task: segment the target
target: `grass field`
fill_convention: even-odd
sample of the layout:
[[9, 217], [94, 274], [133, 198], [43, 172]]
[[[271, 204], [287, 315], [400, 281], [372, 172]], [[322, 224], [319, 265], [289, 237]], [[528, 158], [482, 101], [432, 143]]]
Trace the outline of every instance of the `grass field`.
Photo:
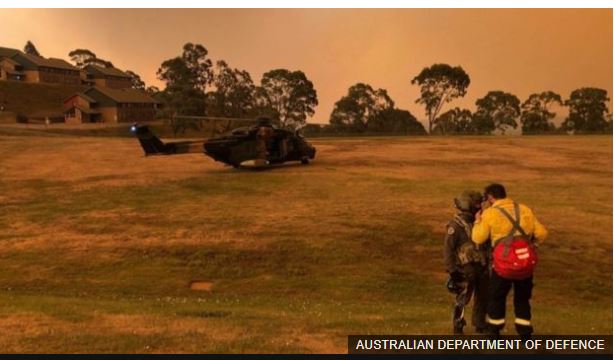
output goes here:
[[[345, 352], [347, 334], [448, 334], [452, 296], [446, 292], [441, 248], [445, 224], [453, 213], [452, 196], [466, 188], [480, 189], [492, 180], [507, 185], [510, 196], [530, 206], [550, 231], [550, 237], [541, 248], [534, 295], [534, 324], [539, 334], [612, 334], [612, 136], [573, 137], [391, 138], [316, 140], [317, 158], [311, 166], [288, 166], [265, 171], [233, 170], [200, 155], [144, 158], [136, 140], [70, 136], [16, 136], [0, 135], [0, 315], [0, 350], [10, 352]], [[194, 280], [203, 281], [204, 292], [189, 289]], [[513, 318], [508, 306], [508, 320]]]

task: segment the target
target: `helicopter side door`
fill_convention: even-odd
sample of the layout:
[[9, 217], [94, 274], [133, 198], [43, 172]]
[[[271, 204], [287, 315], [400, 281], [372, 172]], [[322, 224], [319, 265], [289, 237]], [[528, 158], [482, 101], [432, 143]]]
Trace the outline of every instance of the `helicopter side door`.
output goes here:
[[291, 145], [290, 144], [290, 138], [289, 133], [285, 130], [279, 129], [275, 129], [274, 134], [268, 147], [269, 157], [270, 162], [281, 162], [285, 161], [289, 153]]

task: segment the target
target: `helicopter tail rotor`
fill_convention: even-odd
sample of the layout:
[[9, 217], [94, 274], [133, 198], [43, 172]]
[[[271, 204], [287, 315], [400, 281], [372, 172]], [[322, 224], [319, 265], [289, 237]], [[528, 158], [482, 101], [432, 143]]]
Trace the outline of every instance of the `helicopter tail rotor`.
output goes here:
[[147, 125], [141, 125], [135, 124], [131, 126], [131, 132], [136, 135], [144, 151], [146, 156], [160, 154], [165, 154], [167, 151], [167, 146], [151, 131]]

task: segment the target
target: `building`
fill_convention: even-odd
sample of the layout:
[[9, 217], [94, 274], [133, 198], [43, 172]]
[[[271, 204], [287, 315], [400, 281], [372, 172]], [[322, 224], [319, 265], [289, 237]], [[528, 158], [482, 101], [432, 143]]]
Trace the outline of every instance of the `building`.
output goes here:
[[3, 58], [9, 58], [16, 54], [20, 53], [22, 52], [16, 49], [8, 48], [4, 47], [0, 47], [0, 59]]
[[86, 65], [82, 71], [82, 79], [84, 84], [92, 86], [106, 87], [119, 89], [132, 87], [132, 77], [126, 73], [114, 67], [103, 67], [95, 65]]
[[23, 71], [23, 66], [12, 59], [7, 57], [3, 57], [5, 58], [0, 58], [0, 80], [18, 81], [22, 81], [25, 77], [25, 73]]
[[9, 80], [20, 81], [24, 78], [23, 70], [22, 66], [15, 61], [11, 59], [11, 57], [21, 52], [15, 49], [0, 47], [0, 80]]
[[11, 57], [11, 59], [18, 63], [23, 67], [23, 71], [25, 75], [23, 81], [31, 83], [52, 83], [76, 85], [81, 85], [80, 70], [64, 60], [55, 58], [45, 58], [38, 56], [21, 53]]
[[0, 48], [0, 80], [11, 80], [32, 83], [54, 83], [76, 85], [81, 85], [80, 70], [64, 60], [55, 58], [46, 58], [34, 55], [26, 54], [16, 49], [4, 48]]
[[[83, 123], [99, 122], [103, 123], [144, 122], [154, 120], [159, 103], [145, 92], [132, 88], [132, 76], [114, 67], [107, 67], [90, 64], [80, 69], [61, 59], [49, 58], [28, 54], [16, 49], [0, 47], [0, 81], [12, 81], [26, 83], [62, 84], [75, 86], [55, 86], [49, 87], [20, 85], [10, 86], [11, 102], [3, 101], [9, 110], [19, 107], [19, 112], [25, 114], [29, 120], [50, 122]], [[77, 89], [85, 89], [68, 97], [62, 102], [62, 98]]]
[[98, 122], [109, 123], [132, 122], [142, 122], [151, 121], [155, 119], [156, 110], [158, 106], [158, 102], [143, 91], [137, 90], [131, 88], [117, 89], [95, 86], [89, 88], [82, 92], [75, 94], [64, 100], [64, 117], [66, 123], [81, 123]]

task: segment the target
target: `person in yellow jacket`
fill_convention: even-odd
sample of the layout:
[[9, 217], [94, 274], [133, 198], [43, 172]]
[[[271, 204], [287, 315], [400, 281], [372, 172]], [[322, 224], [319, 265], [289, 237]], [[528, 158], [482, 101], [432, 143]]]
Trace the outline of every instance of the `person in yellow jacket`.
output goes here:
[[[537, 219], [532, 210], [523, 204], [517, 204], [507, 196], [505, 188], [499, 184], [491, 184], [485, 188], [484, 197], [490, 206], [476, 215], [476, 219], [472, 231], [472, 241], [479, 245], [490, 240], [493, 250], [498, 242], [512, 235], [522, 233], [533, 240], [537, 245], [547, 238], [547, 230]], [[520, 336], [530, 337], [532, 333], [530, 300], [533, 286], [533, 276], [521, 280], [507, 278], [499, 274], [493, 269], [490, 280], [489, 289], [489, 298], [487, 314], [488, 332], [492, 335], [498, 335], [505, 324], [505, 308], [507, 296], [512, 286], [514, 287], [514, 305], [516, 330]], [[513, 214], [511, 219], [504, 213]], [[515, 220], [515, 224], [510, 220]]]

